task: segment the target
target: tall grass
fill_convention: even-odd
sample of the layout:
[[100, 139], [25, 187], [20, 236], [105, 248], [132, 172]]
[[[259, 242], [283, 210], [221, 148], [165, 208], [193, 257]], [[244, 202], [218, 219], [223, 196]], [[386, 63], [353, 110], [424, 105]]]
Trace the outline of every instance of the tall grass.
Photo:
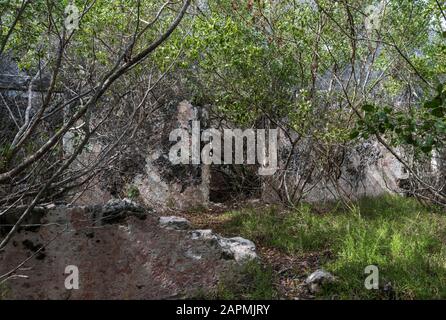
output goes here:
[[[315, 214], [309, 206], [303, 206], [292, 212], [281, 212], [273, 207], [265, 210], [251, 209], [227, 213], [228, 217], [226, 228], [229, 232], [238, 233], [260, 244], [276, 248], [290, 254], [300, 254], [330, 250], [334, 259], [323, 261], [322, 267], [332, 272], [338, 279], [337, 283], [322, 291], [321, 297], [357, 299], [366, 298], [388, 298], [405, 299], [446, 298], [446, 217], [442, 214], [422, 207], [415, 200], [393, 196], [385, 196], [377, 198], [361, 200], [353, 210], [344, 211], [338, 210], [324, 214]], [[387, 290], [367, 290], [364, 285], [364, 268], [369, 265], [377, 265], [380, 273], [380, 286]]]
[[188, 297], [189, 299], [222, 300], [271, 300], [277, 298], [277, 292], [274, 286], [274, 277], [272, 269], [268, 266], [264, 266], [256, 261], [249, 261], [242, 265], [234, 265], [221, 275], [218, 285], [215, 290], [209, 291], [205, 291], [201, 290]]

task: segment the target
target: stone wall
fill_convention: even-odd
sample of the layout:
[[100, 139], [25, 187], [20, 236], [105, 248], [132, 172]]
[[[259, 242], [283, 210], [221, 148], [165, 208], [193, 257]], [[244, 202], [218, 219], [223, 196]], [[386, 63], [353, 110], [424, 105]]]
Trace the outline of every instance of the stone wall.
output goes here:
[[[176, 129], [186, 129], [191, 133], [192, 120], [200, 120], [203, 129], [208, 126], [205, 112], [184, 100], [163, 110], [150, 132], [150, 138], [142, 145], [135, 146], [140, 152], [134, 154], [133, 162], [138, 162], [131, 168], [137, 173], [131, 172], [125, 167], [120, 169], [131, 181], [120, 187], [124, 190], [137, 190], [138, 200], [149, 206], [157, 208], [162, 211], [169, 210], [186, 210], [206, 207], [210, 199], [210, 190], [215, 187], [215, 182], [222, 186], [233, 183], [229, 181], [222, 181], [217, 170], [211, 170], [211, 166], [200, 164], [185, 164], [173, 165], [169, 159], [170, 147], [177, 142], [169, 141], [170, 132]], [[337, 154], [333, 154], [333, 169], [329, 176], [316, 170], [300, 192], [304, 201], [315, 202], [333, 201], [342, 198], [356, 199], [367, 196], [376, 196], [390, 192], [400, 192], [399, 182], [407, 178], [407, 174], [402, 166], [389, 151], [375, 141], [366, 141], [355, 146], [346, 146]], [[309, 162], [319, 162], [318, 156], [313, 152], [311, 142], [301, 140], [287, 170], [286, 178], [288, 190], [292, 190], [295, 182], [306, 175], [310, 167]], [[280, 200], [273, 189], [280, 181], [274, 180], [283, 172], [290, 144], [279, 129], [279, 169], [275, 175], [262, 177], [261, 196], [264, 201], [273, 202]], [[87, 193], [82, 199], [89, 198], [82, 203], [97, 203], [102, 199], [108, 200], [117, 195], [104, 193], [105, 188]], [[106, 179], [113, 178], [111, 173]], [[301, 196], [297, 192], [296, 197]]]
[[164, 119], [158, 131], [151, 140], [161, 142], [159, 143], [154, 143], [145, 160], [145, 166], [144, 171], [136, 176], [133, 181], [133, 185], [137, 187], [139, 191], [141, 200], [146, 204], [157, 208], [168, 209], [177, 209], [181, 210], [191, 208], [202, 207], [207, 205], [209, 197], [209, 166], [205, 165], [182, 164], [174, 165], [169, 161], [169, 151], [171, 146], [177, 142], [169, 142], [169, 135], [172, 130], [183, 128], [191, 132], [191, 125], [193, 120], [200, 120], [205, 123], [204, 117], [200, 109], [193, 106], [188, 101], [181, 101], [175, 109], [170, 111]]
[[[302, 140], [298, 145], [294, 154], [291, 158], [290, 164], [286, 169], [286, 188], [290, 195], [297, 181], [302, 184], [295, 197], [308, 202], [329, 202], [343, 198], [354, 199], [377, 196], [387, 193], [401, 192], [399, 182], [407, 178], [407, 173], [401, 163], [384, 147], [376, 141], [366, 141], [357, 145], [345, 147], [330, 155], [332, 168], [327, 169], [325, 164], [319, 162], [310, 141]], [[280, 184], [279, 175], [283, 174], [291, 146], [284, 136], [283, 132], [279, 131], [279, 169], [275, 176], [263, 178], [262, 198], [272, 203], [280, 198], [274, 190]], [[301, 181], [306, 181], [306, 185]]]
[[[175, 210], [184, 210], [207, 206], [209, 198], [209, 187], [210, 171], [209, 166], [198, 164], [180, 164], [176, 165], [172, 164], [169, 158], [170, 147], [176, 143], [169, 140], [170, 132], [176, 129], [185, 129], [191, 131], [192, 120], [200, 120], [204, 127], [206, 118], [200, 108], [194, 107], [187, 101], [168, 104], [154, 114], [140, 131], [138, 140], [126, 142], [127, 146], [124, 152], [125, 156], [114, 163], [112, 170], [106, 171], [92, 183], [90, 188], [78, 199], [77, 204], [103, 204], [113, 198], [131, 197], [150, 207], [157, 208], [158, 211]], [[84, 159], [94, 158], [101, 151], [94, 137], [91, 142], [90, 152], [82, 155]], [[67, 151], [69, 148], [69, 141], [66, 147]]]

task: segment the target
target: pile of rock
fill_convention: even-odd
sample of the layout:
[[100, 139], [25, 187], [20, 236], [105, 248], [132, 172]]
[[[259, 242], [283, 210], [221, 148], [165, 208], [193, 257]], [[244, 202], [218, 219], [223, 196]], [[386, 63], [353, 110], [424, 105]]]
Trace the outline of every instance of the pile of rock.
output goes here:
[[[193, 230], [188, 232], [192, 240], [202, 240], [209, 241], [217, 246], [221, 251], [224, 257], [230, 259], [234, 259], [237, 263], [242, 263], [250, 260], [257, 259], [256, 249], [255, 245], [252, 241], [239, 237], [226, 238], [213, 232], [212, 230], [208, 229], [202, 230]], [[161, 227], [172, 230], [189, 230], [191, 226], [190, 222], [186, 219], [182, 217], [172, 216], [164, 216], [159, 218], [159, 223]]]

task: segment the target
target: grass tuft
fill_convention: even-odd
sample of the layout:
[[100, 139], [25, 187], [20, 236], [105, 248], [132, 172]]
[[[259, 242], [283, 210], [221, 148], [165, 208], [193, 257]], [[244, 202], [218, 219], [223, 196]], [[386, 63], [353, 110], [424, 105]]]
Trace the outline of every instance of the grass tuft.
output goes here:
[[241, 266], [233, 266], [238, 270], [232, 270], [235, 272], [229, 272], [220, 279], [216, 293], [215, 299], [228, 300], [242, 299], [245, 300], [270, 300], [276, 298], [277, 294], [273, 284], [273, 272], [270, 267], [261, 265], [258, 261], [250, 261]]

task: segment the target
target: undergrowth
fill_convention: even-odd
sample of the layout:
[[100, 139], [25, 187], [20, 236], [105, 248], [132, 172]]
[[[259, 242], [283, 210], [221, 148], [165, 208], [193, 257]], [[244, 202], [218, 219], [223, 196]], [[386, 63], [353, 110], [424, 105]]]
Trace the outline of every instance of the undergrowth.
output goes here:
[[[251, 208], [225, 213], [227, 217], [224, 228], [228, 233], [236, 233], [264, 246], [276, 248], [288, 254], [299, 254], [330, 251], [330, 260], [323, 261], [321, 266], [334, 274], [337, 278], [336, 284], [324, 288], [318, 297], [323, 298], [356, 299], [433, 299], [446, 298], [446, 217], [439, 211], [422, 207], [414, 199], [390, 196], [360, 200], [352, 210], [335, 210], [322, 214], [316, 213], [307, 205], [303, 205], [296, 210], [284, 212], [272, 207], [263, 210]], [[367, 265], [377, 265], [379, 272], [380, 290], [367, 290], [364, 285], [365, 277], [364, 270]], [[255, 278], [260, 288], [267, 288], [266, 282], [273, 277], [259, 269], [255, 271]], [[223, 297], [234, 298], [228, 292]], [[254, 289], [253, 297], [257, 294]], [[259, 288], [259, 292], [266, 291]]]

